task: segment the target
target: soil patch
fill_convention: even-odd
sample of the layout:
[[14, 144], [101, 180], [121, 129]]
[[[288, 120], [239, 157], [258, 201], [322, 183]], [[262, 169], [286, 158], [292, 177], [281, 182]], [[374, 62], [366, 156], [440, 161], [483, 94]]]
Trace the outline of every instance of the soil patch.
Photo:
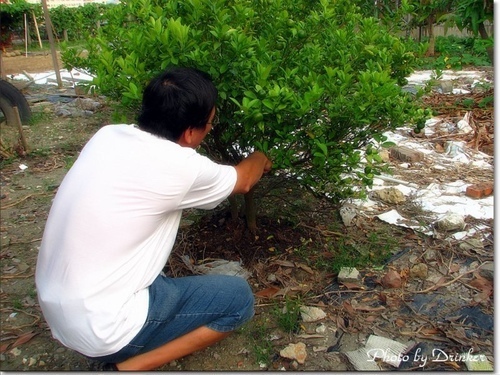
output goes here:
[[[48, 71], [53, 71], [54, 67], [51, 54], [45, 51], [45, 52], [22, 54], [15, 56], [2, 56], [2, 64], [3, 74], [9, 76], [24, 73], [22, 72], [33, 73], [40, 73]], [[59, 52], [57, 53], [58, 62], [60, 70], [63, 67]]]

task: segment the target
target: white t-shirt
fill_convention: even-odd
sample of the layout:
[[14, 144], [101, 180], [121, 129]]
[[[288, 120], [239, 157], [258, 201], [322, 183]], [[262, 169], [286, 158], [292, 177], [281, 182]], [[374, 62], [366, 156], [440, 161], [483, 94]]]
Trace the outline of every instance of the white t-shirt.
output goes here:
[[144, 132], [132, 125], [108, 125], [99, 130], [83, 149], [79, 157], [60, 185], [47, 221], [37, 262], [36, 281], [40, 305], [54, 337], [70, 348], [89, 356], [100, 356], [115, 353], [131, 341], [143, 325], [147, 316], [149, 299], [148, 287], [161, 272], [173, 247], [183, 208], [212, 209], [230, 195], [238, 177], [234, 167], [216, 164], [194, 150]]

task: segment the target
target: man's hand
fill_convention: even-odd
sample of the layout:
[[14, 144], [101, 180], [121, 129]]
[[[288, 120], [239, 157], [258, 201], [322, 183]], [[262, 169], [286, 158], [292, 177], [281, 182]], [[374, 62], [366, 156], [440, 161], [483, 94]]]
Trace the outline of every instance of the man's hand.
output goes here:
[[263, 152], [256, 151], [243, 160], [237, 165], [235, 167], [238, 175], [236, 184], [233, 190], [232, 194], [245, 194], [259, 181], [263, 174], [269, 172], [272, 168], [272, 163]]

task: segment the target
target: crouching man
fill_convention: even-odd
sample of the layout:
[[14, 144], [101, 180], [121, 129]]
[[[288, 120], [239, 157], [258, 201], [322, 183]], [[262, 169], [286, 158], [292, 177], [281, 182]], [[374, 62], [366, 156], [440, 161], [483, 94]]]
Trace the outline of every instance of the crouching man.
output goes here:
[[145, 90], [137, 125], [110, 125], [102, 127], [89, 141], [59, 187], [47, 221], [37, 262], [36, 283], [41, 309], [54, 337], [66, 346], [102, 364], [101, 369], [116, 370], [150, 370], [216, 343], [250, 319], [254, 313], [254, 298], [248, 283], [243, 278], [232, 276], [193, 276], [178, 278], [165, 277], [162, 272], [174, 244], [183, 208], [212, 209], [232, 194], [247, 193], [271, 167], [269, 159], [259, 151], [251, 154], [235, 166], [217, 164], [195, 150], [215, 124], [217, 91], [210, 79], [205, 73], [189, 68], [170, 68], [152, 80]]

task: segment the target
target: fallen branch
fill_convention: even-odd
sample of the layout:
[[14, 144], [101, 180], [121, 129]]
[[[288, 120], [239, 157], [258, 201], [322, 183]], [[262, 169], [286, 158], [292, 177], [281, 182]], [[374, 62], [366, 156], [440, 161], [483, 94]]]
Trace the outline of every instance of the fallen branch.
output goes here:
[[23, 275], [23, 273], [17, 273], [19, 274], [9, 275], [1, 275], [0, 278], [2, 280], [12, 279], [19, 278], [29, 278], [34, 276], [34, 273], [29, 274], [27, 275]]
[[313, 229], [318, 231], [325, 236], [330, 236], [328, 235], [335, 236], [343, 236], [343, 234], [338, 232], [335, 232], [327, 230], [323, 230], [316, 227], [312, 227], [305, 224], [299, 223], [298, 225], [309, 229]]
[[3, 209], [10, 208], [17, 205], [17, 204], [21, 203], [27, 199], [34, 196], [45, 195], [47, 194], [45, 193], [38, 193], [36, 194], [30, 194], [24, 197], [17, 201], [7, 205], [2, 205], [0, 209]]
[[41, 320], [40, 316], [32, 314], [20, 309], [15, 308], [12, 310], [23, 313], [36, 319], [32, 322], [32, 323], [19, 326], [8, 327], [10, 328], [8, 329], [17, 330], [22, 329], [27, 327], [31, 327], [36, 324]]
[[8, 246], [16, 244], [27, 244], [37, 242], [42, 240], [42, 238], [38, 238], [28, 241], [11, 241], [5, 246]]

